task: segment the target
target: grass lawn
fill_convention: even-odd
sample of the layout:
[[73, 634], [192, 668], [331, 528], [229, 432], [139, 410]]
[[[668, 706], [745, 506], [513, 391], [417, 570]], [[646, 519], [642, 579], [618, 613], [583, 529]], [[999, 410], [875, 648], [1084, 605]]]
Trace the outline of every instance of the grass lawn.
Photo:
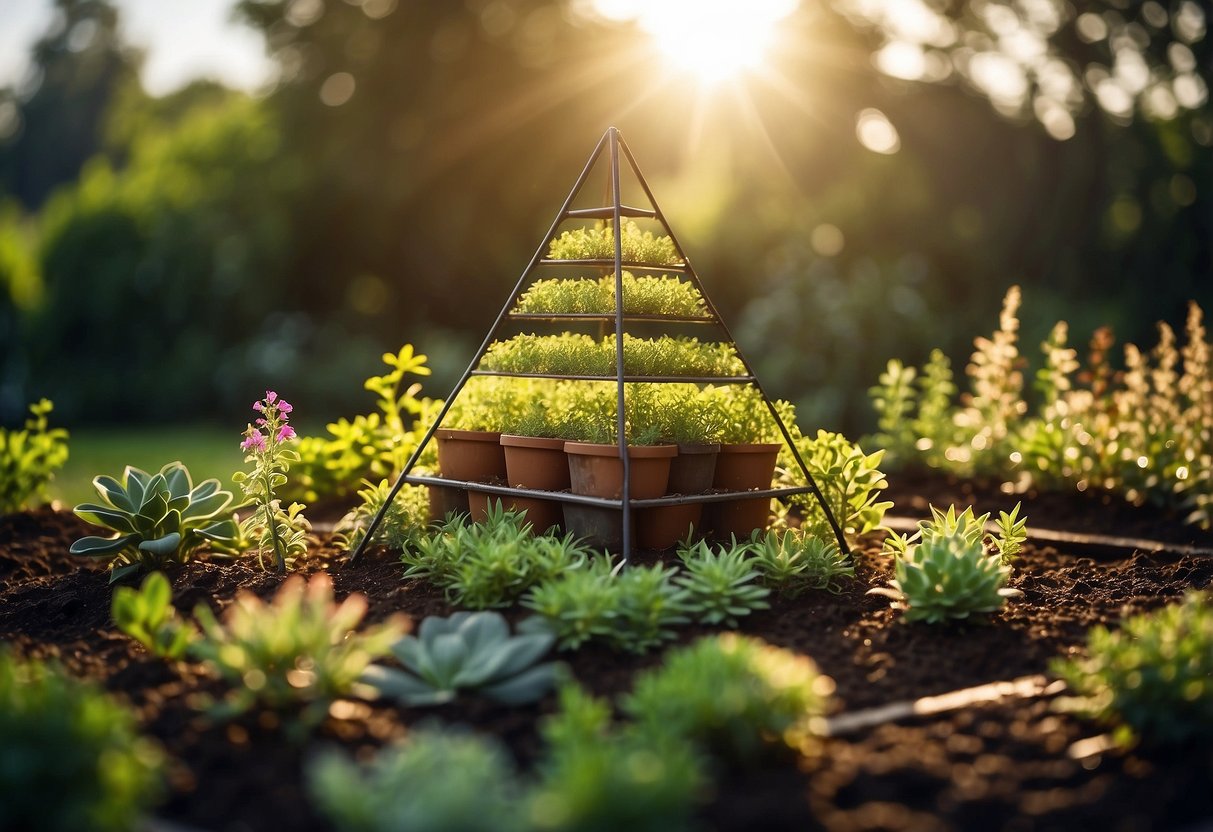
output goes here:
[[243, 466], [239, 431], [202, 425], [185, 427], [89, 428], [72, 430], [69, 440], [70, 455], [67, 463], [57, 474], [50, 488], [51, 497], [68, 509], [82, 502], [98, 500], [91, 481], [97, 475], [106, 474], [120, 479], [125, 466], [132, 465], [151, 472], [157, 471], [166, 463], [179, 460], [187, 466], [195, 484], [212, 477], [219, 479], [226, 490], [234, 490], [229, 476]]

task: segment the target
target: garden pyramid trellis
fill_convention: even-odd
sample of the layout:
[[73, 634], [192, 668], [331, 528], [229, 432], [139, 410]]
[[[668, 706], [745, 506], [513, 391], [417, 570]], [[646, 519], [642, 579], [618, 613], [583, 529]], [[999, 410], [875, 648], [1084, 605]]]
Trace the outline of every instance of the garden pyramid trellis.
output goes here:
[[[843, 532], [806, 465], [788, 429], [725, 325], [663, 215], [631, 152], [617, 129], [611, 126], [601, 138], [553, 222], [476, 353], [394, 483], [387, 500], [369, 524], [367, 532], [353, 556], [357, 557], [372, 539], [389, 506], [405, 483], [472, 490], [504, 497], [544, 497], [574, 504], [621, 511], [623, 558], [629, 560], [633, 544], [633, 512], [638, 509], [685, 503], [709, 503], [737, 499], [738, 493], [714, 492], [639, 500], [631, 499], [630, 455], [626, 451], [626, 383], [656, 383], [747, 384], [755, 386], [808, 485], [745, 491], [745, 498], [768, 498], [811, 493], [821, 506], [843, 553], [849, 552]], [[615, 381], [617, 393], [617, 437], [623, 470], [621, 498], [613, 499], [461, 481], [438, 476], [413, 475], [412, 471], [450, 409], [471, 378], [478, 375], [503, 375], [591, 381]], [[614, 324], [615, 376], [578, 376], [493, 372], [479, 369], [481, 360], [505, 324], [524, 321]], [[626, 324], [641, 321], [664, 321], [681, 324], [703, 324], [717, 327], [744, 366], [744, 374], [726, 377], [630, 376], [625, 373], [623, 345]], [[570, 313], [566, 314], [523, 314], [513, 311], [526, 287], [535, 280], [536, 269], [552, 266], [613, 270], [615, 285], [615, 314]], [[706, 314], [698, 317], [625, 314], [623, 275], [625, 271], [681, 273], [702, 296]], [[614, 240], [614, 259], [565, 261], [545, 259], [545, 254], [563, 222], [595, 220], [610, 222]], [[681, 262], [675, 265], [656, 265], [623, 261], [622, 221], [632, 219], [655, 220], [672, 242]], [[572, 207], [605, 150], [609, 161], [607, 189], [610, 205], [579, 209]], [[621, 188], [621, 152], [650, 206], [646, 208], [623, 204]]]

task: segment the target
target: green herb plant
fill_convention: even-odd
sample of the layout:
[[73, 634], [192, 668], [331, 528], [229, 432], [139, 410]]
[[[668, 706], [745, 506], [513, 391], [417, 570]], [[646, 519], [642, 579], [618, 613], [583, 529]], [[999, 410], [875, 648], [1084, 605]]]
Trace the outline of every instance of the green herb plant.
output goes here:
[[61, 428], [50, 429], [48, 416], [53, 410], [52, 401], [43, 399], [29, 407], [31, 417], [25, 421], [24, 430], [8, 430], [0, 427], [0, 516], [14, 513], [49, 500], [45, 489], [53, 479], [55, 471], [62, 467], [68, 458], [68, 432]]
[[239, 539], [239, 531], [233, 518], [219, 518], [231, 504], [232, 493], [221, 490], [218, 479], [209, 479], [194, 487], [188, 470], [181, 462], [171, 462], [153, 475], [132, 466], [125, 468], [121, 482], [109, 476], [98, 476], [92, 481], [103, 503], [83, 503], [73, 510], [80, 519], [116, 532], [113, 537], [88, 536], [74, 542], [69, 551], [73, 554], [110, 559], [111, 584], [139, 572], [159, 570], [169, 563], [185, 563], [201, 547], [209, 543], [223, 545]]
[[[615, 279], [613, 274], [599, 278], [549, 279], [534, 282], [519, 299], [514, 311], [527, 314], [613, 314], [615, 310]], [[640, 314], [698, 318], [707, 315], [706, 305], [702, 296], [692, 284], [670, 275], [652, 276], [635, 276], [625, 270], [622, 275], [624, 290], [624, 313], [629, 314]]]
[[920, 529], [911, 536], [893, 534], [886, 540], [884, 551], [894, 557], [894, 578], [887, 587], [872, 588], [869, 593], [891, 598], [895, 609], [904, 610], [906, 622], [938, 623], [996, 612], [1005, 604], [1007, 598], [1020, 597], [1021, 591], [1006, 586], [1012, 569], [1006, 563], [1022, 545], [1024, 524], [1017, 520], [1018, 507], [1010, 514], [1005, 514], [1001, 527], [1010, 537], [989, 535], [989, 540], [995, 552], [986, 551], [984, 527], [989, 515], [974, 517], [971, 506], [958, 514], [953, 506], [944, 512], [932, 507], [933, 519], [920, 522]]
[[1051, 665], [1052, 671], [1066, 681], [1073, 695], [1058, 702], [1060, 707], [1111, 726], [1115, 738], [1127, 745], [1142, 742], [1156, 747], [1206, 741], [1213, 736], [1213, 604], [1207, 594], [1190, 592], [1183, 601], [1153, 612], [1126, 618], [1117, 631], [1098, 626], [1088, 632], [1085, 655], [1055, 660]]
[[24, 661], [0, 648], [0, 735], [3, 739], [0, 770], [0, 830], [23, 830], [124, 832], [140, 827], [145, 814], [163, 795], [159, 772], [165, 760], [158, 746], [136, 734], [136, 717], [92, 684], [73, 680], [63, 671], [36, 661]]
[[362, 674], [361, 682], [381, 695], [414, 706], [447, 704], [461, 692], [476, 693], [507, 705], [524, 704], [538, 700], [554, 686], [558, 671], [556, 662], [539, 663], [556, 639], [542, 629], [511, 637], [507, 621], [497, 612], [458, 612], [447, 618], [429, 616], [423, 620], [416, 636], [407, 635], [392, 645], [391, 652], [405, 669], [399, 670], [383, 665], [372, 665]]
[[499, 501], [492, 501], [485, 523], [472, 523], [463, 515], [448, 519], [431, 536], [421, 538], [415, 548], [406, 549], [402, 556], [406, 578], [423, 577], [444, 589], [451, 603], [473, 609], [509, 606], [529, 589], [547, 579], [582, 565], [589, 556], [589, 549], [571, 536], [534, 535], [522, 512], [505, 510]]
[[[885, 451], [881, 450], [868, 454], [840, 434], [818, 429], [815, 437], [794, 436], [797, 450], [845, 534], [853, 537], [878, 528], [882, 522], [885, 511], [893, 506], [893, 502], [880, 500], [881, 491], [888, 486], [885, 476], [879, 469]], [[821, 506], [814, 495], [807, 493], [788, 498], [789, 503], [800, 511], [804, 521], [802, 525], [823, 536], [833, 534]], [[779, 486], [796, 487], [807, 485], [807, 481], [786, 447], [781, 452], [777, 479]]]
[[508, 754], [497, 743], [468, 732], [428, 725], [411, 732], [405, 742], [381, 750], [366, 764], [352, 761], [336, 751], [321, 755], [306, 767], [307, 792], [321, 811], [340, 832], [451, 832], [523, 832], [526, 828], [521, 787]]
[[760, 585], [761, 574], [750, 557], [750, 549], [747, 544], [734, 542], [715, 551], [705, 540], [694, 544], [681, 546], [677, 552], [685, 571], [675, 579], [675, 583], [688, 591], [686, 606], [699, 623], [737, 627], [737, 619], [757, 610], [770, 608], [766, 599], [771, 590]]
[[[564, 333], [557, 335], [522, 334], [491, 344], [480, 363], [480, 369], [502, 372], [613, 377], [616, 373], [616, 343], [614, 335], [599, 339], [579, 333]], [[623, 341], [624, 372], [632, 376], [737, 376], [746, 374], [744, 366], [731, 345], [723, 342], [701, 342], [697, 338], [664, 336], [654, 339], [643, 338], [625, 334]]]
[[225, 611], [222, 624], [207, 605], [199, 604], [193, 612], [204, 636], [191, 647], [193, 655], [204, 662], [232, 686], [228, 698], [214, 710], [221, 716], [237, 715], [257, 705], [273, 709], [299, 708], [300, 725], [309, 726], [321, 720], [332, 700], [348, 693], [372, 660], [386, 654], [405, 629], [397, 617], [353, 633], [367, 610], [366, 597], [354, 592], [339, 605], [334, 603], [329, 576], [319, 573], [306, 582], [299, 576], [288, 577], [269, 604], [249, 592], [240, 592]]
[[[579, 260], [584, 259], [613, 260], [615, 256], [614, 228], [608, 223], [599, 223], [595, 227], [567, 230], [550, 242], [548, 256], [550, 260]], [[677, 265], [682, 260], [669, 236], [656, 236], [650, 231], [642, 231], [636, 222], [629, 220], [624, 222], [620, 229], [623, 262], [650, 265]]]
[[[427, 487], [405, 484], [393, 499], [371, 543], [381, 543], [394, 553], [417, 547], [425, 535], [429, 516], [429, 500]], [[364, 488], [358, 492], [360, 503], [339, 520], [334, 529], [334, 542], [345, 551], [353, 551], [361, 544], [370, 523], [388, 500], [392, 484], [386, 479], [376, 484], [364, 481]]]
[[142, 645], [152, 654], [169, 661], [181, 660], [198, 633], [193, 626], [179, 617], [172, 603], [172, 591], [167, 577], [161, 572], [152, 572], [146, 577], [138, 590], [123, 586], [115, 587], [111, 604], [111, 616], [118, 629]]

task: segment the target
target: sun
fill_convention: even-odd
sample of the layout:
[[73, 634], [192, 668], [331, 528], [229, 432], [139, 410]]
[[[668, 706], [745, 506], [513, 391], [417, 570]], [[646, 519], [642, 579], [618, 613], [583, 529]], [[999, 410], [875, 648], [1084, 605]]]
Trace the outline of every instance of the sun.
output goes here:
[[713, 85], [736, 77], [762, 64], [778, 32], [778, 24], [796, 9], [799, 0], [595, 0], [596, 9], [605, 16], [619, 20], [632, 19], [649, 35], [662, 58], [674, 69], [686, 73], [706, 85]]

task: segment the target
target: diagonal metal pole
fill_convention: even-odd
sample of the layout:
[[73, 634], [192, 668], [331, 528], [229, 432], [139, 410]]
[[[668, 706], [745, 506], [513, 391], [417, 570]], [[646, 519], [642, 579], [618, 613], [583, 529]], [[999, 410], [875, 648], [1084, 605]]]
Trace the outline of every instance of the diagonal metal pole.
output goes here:
[[[529, 263], [514, 286], [511, 293], [471, 361], [445, 401], [437, 416], [430, 425], [393, 484], [387, 498], [368, 526], [365, 535], [351, 556], [349, 562], [353, 562], [360, 556], [370, 543], [388, 509], [400, 491], [407, 477], [481, 360], [516, 301], [525, 282], [542, 258], [545, 251], [604, 149], [609, 143], [615, 148], [615, 136], [612, 127], [602, 136]], [[619, 204], [616, 198], [615, 213], [618, 218]], [[612, 167], [617, 171], [617, 150], [615, 160]]]
[[706, 304], [711, 315], [719, 326], [745, 367], [746, 374], [752, 377], [752, 383], [759, 391], [770, 415], [774, 420], [787, 446], [805, 478], [811, 492], [822, 508], [842, 553], [849, 554], [850, 550], [843, 532], [828, 503], [804, 461], [788, 428], [780, 417], [752, 366], [741, 350], [723, 318], [719, 313], [682, 248], [653, 195], [633, 155], [623, 138], [618, 136], [618, 142], [638, 182], [656, 214], [656, 218], [661, 224], [673, 243], [685, 266], [686, 273]]
[[621, 523], [622, 531], [623, 563], [629, 563], [632, 552], [632, 528], [631, 485], [630, 478], [631, 464], [626, 431], [626, 413], [624, 343], [624, 303], [622, 269], [621, 197], [620, 188], [619, 157], [620, 136], [617, 129], [613, 126], [607, 131], [610, 138], [610, 168], [614, 233], [615, 321], [617, 395], [617, 440], [622, 466], [622, 512]]

